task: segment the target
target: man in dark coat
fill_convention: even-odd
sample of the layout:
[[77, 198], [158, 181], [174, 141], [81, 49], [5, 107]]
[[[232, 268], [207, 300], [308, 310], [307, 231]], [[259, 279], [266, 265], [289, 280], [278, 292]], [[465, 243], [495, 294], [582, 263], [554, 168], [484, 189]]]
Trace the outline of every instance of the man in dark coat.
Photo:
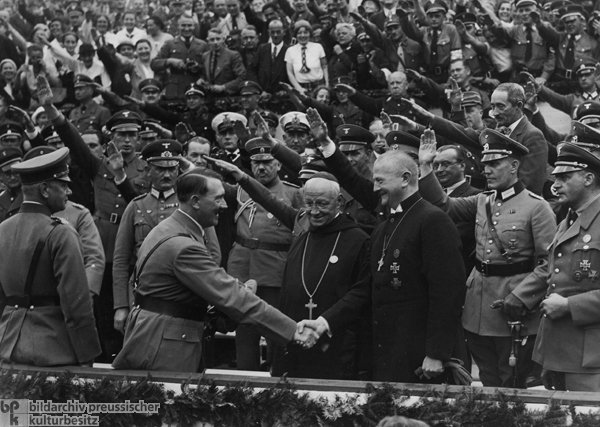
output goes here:
[[[372, 236], [373, 248], [370, 264], [372, 279], [373, 351], [373, 379], [379, 381], [420, 382], [439, 382], [444, 371], [443, 363], [449, 359], [456, 341], [460, 323], [460, 313], [464, 298], [465, 273], [460, 253], [460, 240], [455, 227], [447, 216], [422, 198], [418, 191], [418, 169], [413, 157], [402, 151], [390, 151], [377, 158], [374, 167], [374, 192], [380, 196], [381, 203], [392, 211], [390, 217], [375, 230]], [[325, 158], [330, 157], [337, 149], [327, 135], [326, 127], [314, 110], [308, 110], [311, 126]], [[329, 319], [305, 322], [322, 335], [338, 317], [334, 316]], [[424, 377], [420, 378], [414, 371], [422, 367]]]
[[279, 20], [274, 20], [269, 23], [269, 34], [272, 41], [259, 45], [256, 55], [256, 61], [248, 66], [248, 79], [257, 82], [263, 89], [265, 93], [273, 94], [281, 90], [280, 83], [285, 83], [289, 84], [289, 79], [286, 71], [285, 54], [289, 46], [284, 41], [284, 30], [283, 23]]
[[293, 242], [289, 251], [283, 279], [279, 309], [295, 320], [325, 318], [331, 334], [321, 337], [315, 348], [308, 350], [302, 350], [292, 346], [275, 348], [272, 370], [273, 376], [282, 376], [330, 379], [357, 379], [360, 348], [356, 344], [357, 318], [368, 300], [370, 277], [368, 264], [370, 248], [369, 238], [355, 222], [340, 214], [341, 198], [339, 185], [331, 175], [326, 173], [317, 173], [308, 180], [303, 192], [308, 209], [296, 209], [279, 200], [266, 188], [234, 166], [223, 161], [215, 161], [218, 166], [231, 173], [253, 200], [262, 205], [287, 227], [293, 230], [292, 236]]

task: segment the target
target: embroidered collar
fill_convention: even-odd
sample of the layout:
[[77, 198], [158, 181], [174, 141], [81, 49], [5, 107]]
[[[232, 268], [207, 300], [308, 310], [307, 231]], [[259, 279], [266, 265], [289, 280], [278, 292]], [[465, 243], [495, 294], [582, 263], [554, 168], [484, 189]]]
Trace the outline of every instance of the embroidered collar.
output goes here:
[[517, 181], [514, 185], [507, 189], [503, 191], [496, 191], [498, 201], [499, 200], [501, 200], [506, 201], [522, 192], [525, 188], [525, 187], [521, 181]]

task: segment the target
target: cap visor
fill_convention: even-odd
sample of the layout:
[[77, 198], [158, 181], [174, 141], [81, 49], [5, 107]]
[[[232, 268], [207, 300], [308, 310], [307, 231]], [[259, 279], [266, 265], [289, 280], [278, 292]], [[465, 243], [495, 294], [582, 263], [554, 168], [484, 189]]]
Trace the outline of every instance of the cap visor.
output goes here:
[[507, 154], [503, 153], [487, 153], [489, 154], [484, 154], [481, 160], [481, 162], [489, 162], [491, 161], [503, 159], [509, 157]]
[[172, 157], [174, 158], [170, 158], [167, 160], [156, 160], [148, 159], [148, 161], [147, 162], [155, 166], [160, 167], [168, 168], [175, 167], [179, 165], [179, 157]]
[[553, 175], [564, 173], [579, 171], [584, 170], [583, 168], [580, 168], [572, 166], [556, 166], [552, 172], [550, 173]]
[[112, 128], [112, 131], [138, 131], [140, 130], [140, 126], [138, 125], [128, 123], [128, 124], [119, 125]]

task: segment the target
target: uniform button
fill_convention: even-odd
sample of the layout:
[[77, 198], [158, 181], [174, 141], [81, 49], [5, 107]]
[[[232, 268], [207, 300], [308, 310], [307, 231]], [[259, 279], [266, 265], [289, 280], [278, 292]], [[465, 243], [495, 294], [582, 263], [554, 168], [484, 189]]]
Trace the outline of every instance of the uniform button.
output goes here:
[[115, 208], [118, 208], [120, 206], [117, 204], [116, 203]]
[[500, 207], [502, 205], [499, 201], [499, 203], [497, 203], [497, 206]]
[[490, 238], [489, 243], [492, 244], [493, 242], [492, 238], [491, 240]]
[[17, 305], [15, 305], [14, 308], [17, 309], [20, 307]]
[[118, 194], [117, 197], [121, 197], [121, 194]]
[[556, 284], [554, 284], [550, 285], [554, 288], [556, 287]]
[[516, 229], [516, 225], [515, 227], [513, 224], [512, 229]]
[[555, 273], [559, 273], [561, 271], [557, 268], [553, 271], [555, 271]]
[[589, 249], [589, 245], [584, 245], [583, 248], [584, 250], [588, 250]]
[[186, 336], [184, 333], [182, 336], [182, 339], [185, 339], [186, 337]]
[[158, 218], [163, 219], [164, 217], [164, 215], [162, 215]]
[[557, 255], [559, 258], [562, 257], [562, 253], [558, 253]]
[[498, 212], [494, 215], [498, 216], [501, 214]]
[[394, 218], [391, 218], [390, 221], [391, 222], [393, 223], [394, 222]]
[[491, 254], [491, 250], [489, 248], [486, 252], [489, 254], [490, 252]]
[[32, 304], [30, 307], [30, 310], [33, 310], [34, 308], [34, 307]]
[[163, 211], [166, 209], [163, 207], [161, 207], [160, 210]]
[[496, 225], [499, 223], [497, 221], [493, 221], [493, 224]]
[[476, 222], [477, 223], [480, 221], [477, 219]]
[[103, 177], [106, 178], [107, 176], [107, 174], [104, 174]]

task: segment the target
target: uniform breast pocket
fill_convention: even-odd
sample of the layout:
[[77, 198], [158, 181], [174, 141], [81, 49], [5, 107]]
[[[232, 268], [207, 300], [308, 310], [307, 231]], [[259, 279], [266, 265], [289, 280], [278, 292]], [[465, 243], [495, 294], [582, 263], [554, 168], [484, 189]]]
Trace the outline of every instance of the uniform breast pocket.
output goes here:
[[572, 272], [574, 280], [579, 281], [584, 281], [588, 280], [595, 284], [599, 278], [598, 272], [600, 271], [600, 242], [595, 242], [591, 241], [586, 243], [582, 242], [577, 242], [572, 251], [573, 254], [572, 259]]
[[136, 242], [142, 242], [150, 231], [152, 227], [148, 224], [144, 218], [136, 218], [134, 224], [134, 233]]
[[517, 250], [523, 249], [524, 245], [526, 242], [526, 233], [528, 228], [526, 222], [514, 222], [503, 226], [499, 234], [502, 243], [506, 250], [519, 251]]
[[179, 318], [176, 323], [168, 324], [165, 328], [156, 357], [152, 366], [154, 370], [161, 370], [197, 372], [200, 363], [201, 351], [201, 335], [198, 328], [188, 325], [179, 323]]
[[145, 193], [149, 191], [149, 185], [147, 181], [144, 178], [140, 177], [136, 177], [131, 179], [132, 183], [136, 189], [142, 193]]

